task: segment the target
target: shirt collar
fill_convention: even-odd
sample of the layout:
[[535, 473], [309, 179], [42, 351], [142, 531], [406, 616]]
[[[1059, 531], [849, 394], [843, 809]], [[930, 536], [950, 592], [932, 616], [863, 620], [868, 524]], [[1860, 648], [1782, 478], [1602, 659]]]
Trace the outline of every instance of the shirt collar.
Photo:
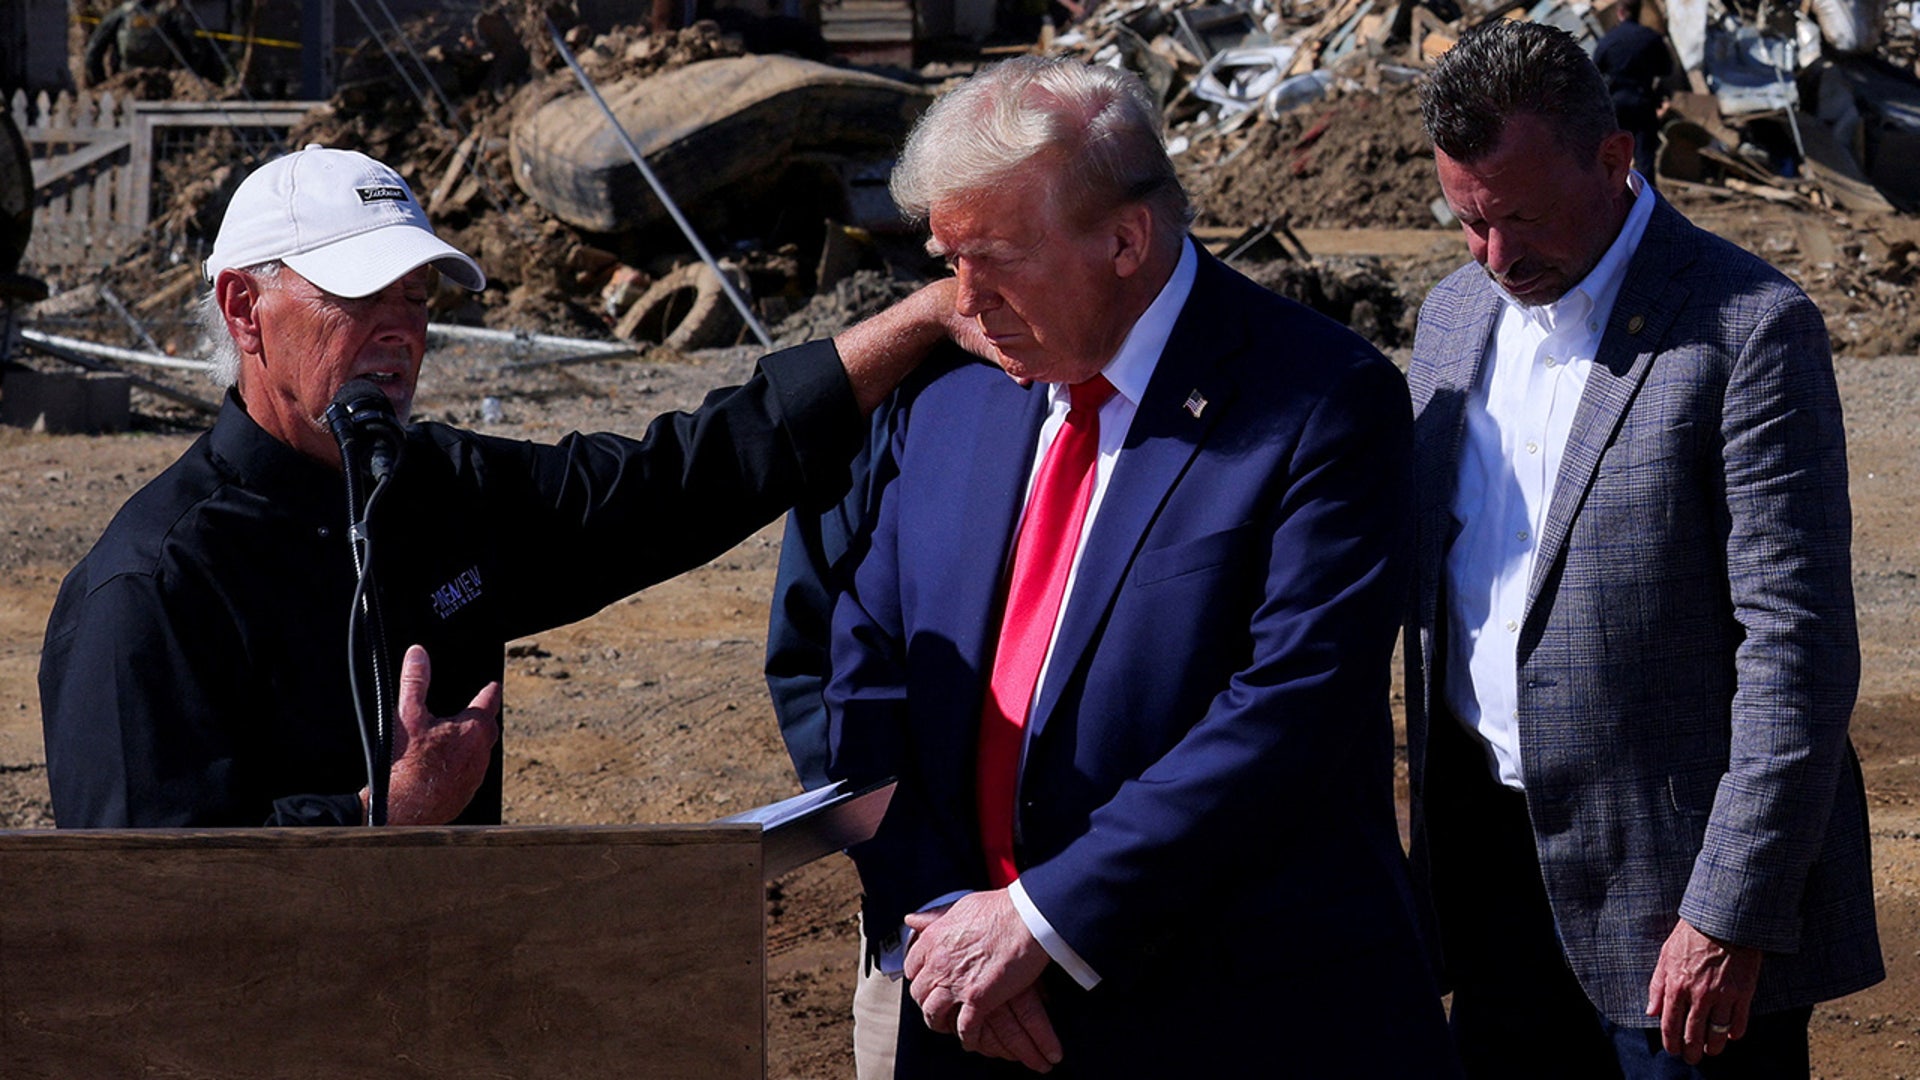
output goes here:
[[[1119, 395], [1138, 407], [1176, 322], [1190, 295], [1197, 274], [1198, 258], [1192, 239], [1183, 237], [1181, 254], [1173, 272], [1154, 300], [1131, 328], [1113, 358], [1102, 370]], [[1058, 403], [1066, 399], [1066, 386], [1056, 384], [1049, 387], [1050, 401]]]
[[1590, 318], [1596, 325], [1603, 325], [1623, 283], [1626, 269], [1644, 233], [1656, 201], [1651, 187], [1637, 171], [1629, 170], [1628, 185], [1635, 200], [1617, 236], [1599, 261], [1579, 283], [1558, 300], [1546, 305], [1527, 306], [1501, 293], [1508, 306], [1527, 320], [1549, 331]]
[[245, 488], [260, 493], [288, 512], [324, 522], [345, 515], [344, 486], [339, 471], [310, 459], [266, 432], [248, 413], [236, 390], [230, 388], [210, 436], [212, 453]]

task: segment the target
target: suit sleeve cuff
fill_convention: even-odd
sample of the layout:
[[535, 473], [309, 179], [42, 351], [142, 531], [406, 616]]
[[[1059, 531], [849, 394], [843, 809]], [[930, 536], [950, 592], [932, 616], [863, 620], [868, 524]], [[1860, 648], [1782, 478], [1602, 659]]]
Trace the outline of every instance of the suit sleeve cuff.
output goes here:
[[1057, 962], [1084, 990], [1091, 990], [1101, 982], [1101, 977], [1057, 932], [1034, 904], [1019, 881], [1015, 880], [1007, 889], [1010, 899], [1028, 929], [1053, 961]]
[[770, 404], [800, 463], [807, 493], [800, 505], [814, 512], [824, 511], [845, 494], [848, 486], [848, 465], [869, 433], [869, 424], [861, 413], [843, 364], [830, 338], [774, 352], [761, 360], [757, 370], [770, 389]]

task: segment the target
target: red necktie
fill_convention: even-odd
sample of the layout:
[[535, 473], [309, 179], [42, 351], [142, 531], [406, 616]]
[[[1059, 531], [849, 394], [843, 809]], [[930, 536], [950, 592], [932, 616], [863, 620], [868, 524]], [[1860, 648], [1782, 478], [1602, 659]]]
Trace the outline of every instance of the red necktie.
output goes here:
[[1003, 887], [1018, 877], [1013, 852], [1015, 808], [1026, 718], [1058, 616], [1095, 482], [1098, 451], [1098, 411], [1115, 390], [1103, 375], [1069, 387], [1070, 410], [1040, 466], [1018, 535], [1008, 581], [1005, 611], [980, 725], [976, 786], [979, 821], [989, 877], [994, 887]]

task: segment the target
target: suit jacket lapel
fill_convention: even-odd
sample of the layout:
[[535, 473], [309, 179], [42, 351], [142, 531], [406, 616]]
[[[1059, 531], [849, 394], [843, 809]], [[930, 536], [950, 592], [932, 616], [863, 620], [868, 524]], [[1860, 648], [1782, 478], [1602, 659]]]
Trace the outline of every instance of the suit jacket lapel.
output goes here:
[[1410, 389], [1422, 419], [1416, 429], [1417, 492], [1423, 509], [1451, 510], [1465, 428], [1464, 402], [1483, 376], [1488, 347], [1503, 305], [1500, 295], [1491, 282], [1481, 276], [1452, 313], [1451, 324], [1443, 323], [1434, 347], [1437, 354], [1423, 377], [1417, 377]]
[[[1224, 361], [1244, 346], [1244, 325], [1224, 300], [1220, 277], [1229, 271], [1202, 250], [1195, 283], [1137, 409], [1081, 557], [1069, 604], [1029, 723], [1037, 738], [1087, 654], [1160, 508], [1222, 414], [1230, 408], [1237, 388]], [[1197, 417], [1186, 405], [1195, 390], [1208, 402]]]
[[[1417, 416], [1414, 433], [1416, 567], [1422, 568], [1418, 583], [1418, 627], [1429, 631], [1437, 625], [1440, 588], [1446, 555], [1456, 532], [1451, 508], [1456, 494], [1465, 427], [1466, 403], [1483, 376], [1488, 346], [1503, 306], [1501, 295], [1485, 274], [1472, 270], [1456, 296], [1444, 298], [1437, 292], [1422, 315], [1423, 331], [1430, 327], [1433, 335], [1418, 345], [1424, 359], [1410, 370], [1410, 388]], [[1422, 636], [1423, 649], [1434, 647], [1431, 633]], [[1429, 667], [1439, 661], [1430, 655], [1424, 658]]]
[[1686, 299], [1685, 290], [1677, 291], [1671, 280], [1675, 271], [1691, 259], [1687, 251], [1675, 243], [1677, 233], [1687, 225], [1661, 198], [1628, 267], [1577, 410], [1560, 467], [1529, 583], [1527, 608], [1530, 617], [1549, 574], [1562, 556], [1573, 521], [1592, 486], [1601, 459], [1645, 379], [1663, 339]]
[[[946, 580], [958, 585], [941, 593], [966, 607], [953, 625], [975, 627], [976, 633], [962, 636], [957, 645], [972, 652], [964, 658], [973, 669], [985, 672], [990, 668], [997, 641], [1006, 591], [1006, 574], [1040, 429], [1049, 411], [1046, 385], [1021, 386], [1007, 378], [984, 396], [974, 429], [975, 440], [971, 448], [953, 447], [950, 451], [962, 455], [954, 464], [969, 477], [954, 505], [965, 517], [943, 543]], [[977, 698], [969, 707], [977, 717], [980, 702]]]

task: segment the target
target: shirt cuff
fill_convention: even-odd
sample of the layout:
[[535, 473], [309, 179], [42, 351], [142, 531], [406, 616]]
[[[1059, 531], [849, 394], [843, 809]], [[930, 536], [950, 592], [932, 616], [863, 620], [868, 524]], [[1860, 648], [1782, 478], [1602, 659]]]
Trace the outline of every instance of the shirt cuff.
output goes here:
[[[904, 957], [911, 946], [915, 931], [903, 925], [893, 943], [882, 947], [878, 953], [876, 963], [882, 974], [895, 981], [901, 980], [904, 973]], [[920, 907], [915, 913], [922, 913], [951, 905], [968, 894], [972, 890], [957, 890], [948, 893]]]
[[1049, 956], [1065, 970], [1083, 990], [1092, 990], [1102, 979], [1055, 930], [1030, 899], [1020, 882], [1016, 879], [1008, 887], [1007, 891], [1012, 902], [1029, 931]]

